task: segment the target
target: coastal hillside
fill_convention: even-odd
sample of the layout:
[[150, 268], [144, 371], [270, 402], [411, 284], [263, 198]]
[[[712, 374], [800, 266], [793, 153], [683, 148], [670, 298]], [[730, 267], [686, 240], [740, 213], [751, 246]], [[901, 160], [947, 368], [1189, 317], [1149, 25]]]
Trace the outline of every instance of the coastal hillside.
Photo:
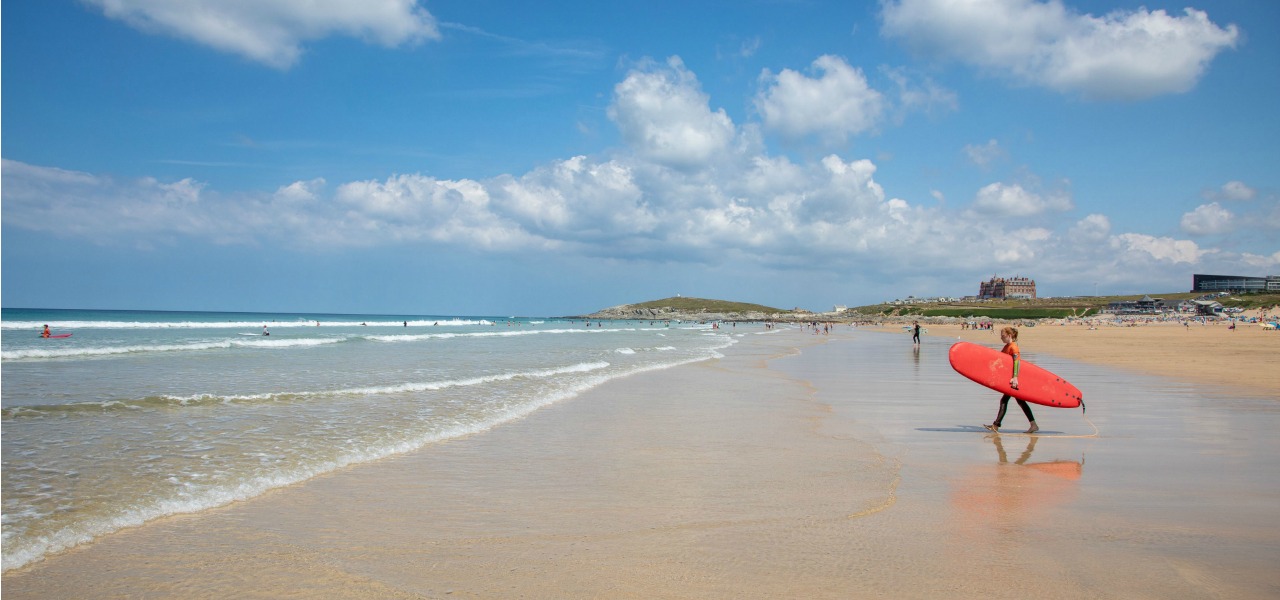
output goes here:
[[[883, 304], [853, 307], [841, 312], [817, 313], [797, 308], [788, 310], [750, 303], [681, 296], [611, 307], [586, 315], [578, 315], [565, 318], [613, 320], [762, 321], [805, 321], [817, 318], [830, 321], [895, 322], [904, 319], [948, 319], [981, 318], [1000, 320], [1030, 320], [1096, 317], [1112, 302], [1141, 299], [1144, 295], [1050, 298], [1027, 300], [991, 300], [976, 302], [920, 302], [909, 304]], [[1280, 293], [1250, 293], [1215, 297], [1224, 307], [1246, 311], [1280, 307]], [[1204, 293], [1149, 294], [1170, 301], [1203, 298]]]
[[[1147, 296], [1173, 302], [1205, 298], [1210, 295], [1204, 292], [1175, 292], [1114, 296], [1103, 296], [1025, 299], [1002, 299], [967, 302], [920, 302], [909, 304], [881, 304], [850, 308], [849, 313], [860, 318], [871, 317], [978, 317], [998, 319], [1056, 319], [1100, 315], [1112, 302], [1135, 301]], [[1255, 310], [1280, 304], [1280, 294], [1270, 293], [1247, 293], [1212, 297], [1225, 307], [1243, 310]]]
[[575, 318], [607, 319], [702, 320], [761, 320], [783, 318], [806, 312], [802, 310], [785, 310], [757, 304], [680, 296], [632, 304], [625, 304], [604, 309], [588, 315], [581, 315]]

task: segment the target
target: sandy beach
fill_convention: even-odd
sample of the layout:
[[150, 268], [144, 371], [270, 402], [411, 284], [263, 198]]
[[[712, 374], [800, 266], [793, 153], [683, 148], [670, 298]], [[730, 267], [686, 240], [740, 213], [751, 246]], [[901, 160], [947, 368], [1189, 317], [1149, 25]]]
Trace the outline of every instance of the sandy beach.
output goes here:
[[[1020, 345], [1026, 352], [1051, 354], [1084, 362], [1176, 379], [1225, 386], [1248, 392], [1267, 394], [1280, 399], [1280, 370], [1274, 366], [1280, 358], [1280, 332], [1263, 330], [1258, 324], [1239, 324], [1236, 329], [1229, 329], [1226, 323], [1184, 325], [1166, 322], [1144, 323], [1122, 326], [1079, 323], [1071, 325], [1042, 324], [1035, 327], [1021, 327]], [[926, 335], [999, 345], [999, 326], [992, 330], [965, 330], [959, 325], [930, 325]], [[881, 330], [899, 332], [900, 328], [884, 328]]]
[[[1280, 452], [1280, 391], [1273, 368], [1280, 333], [1157, 326], [1107, 329], [1035, 326], [1022, 334], [1026, 357], [1074, 381], [1085, 392], [1089, 412], [1036, 407], [1042, 435], [986, 434], [979, 427], [993, 418], [998, 397], [953, 373], [945, 351], [957, 338], [997, 345], [995, 333], [933, 326], [918, 350], [905, 335], [838, 326], [831, 335], [747, 328], [722, 358], [616, 380], [490, 431], [320, 477], [243, 502], [128, 529], [4, 575], [3, 592], [10, 598], [1103, 598], [1274, 598], [1280, 591], [1280, 479], [1272, 462]], [[1005, 426], [1020, 429], [1024, 417], [1013, 408]]]

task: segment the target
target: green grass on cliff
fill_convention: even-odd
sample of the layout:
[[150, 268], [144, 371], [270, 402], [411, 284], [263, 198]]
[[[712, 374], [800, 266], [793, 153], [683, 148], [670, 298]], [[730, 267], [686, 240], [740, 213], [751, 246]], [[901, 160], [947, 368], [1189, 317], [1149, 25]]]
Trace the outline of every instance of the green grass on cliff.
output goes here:
[[[1143, 294], [1122, 296], [1055, 298], [1044, 298], [1033, 300], [996, 300], [972, 304], [960, 303], [926, 303], [896, 306], [886, 304], [858, 307], [850, 310], [856, 314], [871, 315], [981, 317], [1000, 319], [1062, 318], [1069, 316], [1085, 316], [1097, 314], [1111, 302], [1142, 299]], [[1213, 298], [1225, 306], [1246, 309], [1280, 305], [1280, 294], [1270, 293], [1248, 293]], [[1148, 294], [1154, 298], [1160, 298], [1170, 302], [1202, 297], [1207, 294], [1200, 292], [1178, 292], [1162, 294]]]
[[653, 309], [669, 308], [675, 310], [687, 312], [726, 313], [745, 313], [749, 312], [776, 313], [783, 313], [791, 311], [756, 304], [719, 300], [688, 297], [672, 297], [664, 299], [627, 305], [632, 308]]

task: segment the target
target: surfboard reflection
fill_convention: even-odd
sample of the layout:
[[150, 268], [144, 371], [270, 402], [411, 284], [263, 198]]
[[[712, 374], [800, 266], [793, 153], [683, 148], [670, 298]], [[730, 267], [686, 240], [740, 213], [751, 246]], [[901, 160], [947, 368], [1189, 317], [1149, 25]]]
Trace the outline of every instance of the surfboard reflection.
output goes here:
[[953, 481], [951, 503], [960, 537], [1014, 534], [1034, 528], [1038, 520], [1075, 497], [1079, 480], [1083, 473], [1084, 460], [1076, 461], [1069, 460], [1031, 461], [1039, 438], [1030, 435], [1025, 446], [1013, 459], [999, 434], [985, 437], [995, 448], [999, 460], [995, 465], [973, 465], [960, 477]]

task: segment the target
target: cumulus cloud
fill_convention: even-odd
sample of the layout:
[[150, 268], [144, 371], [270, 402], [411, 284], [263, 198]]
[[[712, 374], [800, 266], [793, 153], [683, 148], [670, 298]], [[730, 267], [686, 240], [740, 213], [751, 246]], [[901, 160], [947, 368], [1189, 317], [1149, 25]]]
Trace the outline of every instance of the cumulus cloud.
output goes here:
[[620, 161], [593, 162], [583, 155], [537, 168], [521, 177], [502, 176], [494, 180], [492, 185], [495, 205], [506, 215], [528, 230], [550, 238], [600, 243], [626, 236], [643, 236], [657, 228], [659, 217], [653, 213], [631, 166]]
[[296, 63], [303, 53], [303, 43], [333, 35], [347, 35], [389, 47], [441, 38], [435, 18], [415, 0], [364, 0], [357, 2], [342, 0], [84, 0], [100, 8], [107, 17], [123, 21], [140, 30], [174, 36], [242, 56], [275, 68], [284, 69]]
[[1098, 242], [1106, 239], [1110, 233], [1111, 227], [1109, 218], [1104, 215], [1098, 214], [1090, 214], [1076, 223], [1069, 231], [1070, 238], [1087, 242]]
[[1203, 195], [1206, 199], [1212, 200], [1231, 201], [1246, 201], [1253, 200], [1257, 195], [1257, 191], [1243, 182], [1239, 181], [1229, 181], [1218, 189], [1205, 192]]
[[972, 206], [977, 212], [990, 215], [1014, 217], [1027, 217], [1050, 211], [1070, 211], [1074, 206], [1069, 194], [1063, 192], [1037, 193], [1027, 189], [1019, 184], [1009, 184], [997, 182], [985, 186], [978, 191]]
[[468, 180], [444, 180], [416, 174], [393, 176], [384, 181], [357, 181], [340, 186], [335, 196], [336, 201], [347, 207], [334, 229], [352, 236], [362, 244], [376, 244], [378, 239], [397, 242], [426, 241], [472, 247], [487, 250], [510, 250], [522, 248], [546, 249], [556, 246], [555, 242], [532, 234], [507, 218], [493, 211], [489, 190], [479, 182]]
[[1195, 242], [1187, 240], [1179, 240], [1167, 237], [1158, 237], [1136, 233], [1126, 233], [1114, 237], [1112, 243], [1113, 249], [1127, 251], [1147, 256], [1157, 261], [1178, 264], [1197, 264], [1208, 251], [1200, 249]]
[[1234, 215], [1215, 202], [1209, 204], [1201, 205], [1194, 210], [1183, 215], [1180, 222], [1181, 229], [1186, 233], [1193, 235], [1207, 235], [1229, 233], [1234, 227]]
[[1194, 87], [1216, 55], [1240, 42], [1240, 33], [1234, 24], [1221, 27], [1211, 21], [1205, 12], [1188, 8], [1178, 17], [1161, 10], [1116, 10], [1100, 17], [1071, 11], [1059, 0], [981, 0], [963, 3], [944, 0], [891, 0], [882, 5], [882, 35], [899, 39], [921, 54], [967, 63], [1024, 83], [1091, 98], [1132, 100], [1188, 91]]
[[660, 164], [679, 167], [694, 167], [706, 163], [729, 146], [735, 134], [734, 125], [723, 109], [712, 111], [709, 105], [709, 97], [702, 91], [695, 75], [687, 69], [679, 57], [671, 57], [664, 66], [647, 60], [628, 74], [624, 80], [615, 86], [613, 102], [608, 115], [618, 126], [625, 140], [635, 152]]
[[814, 134], [836, 142], [843, 142], [850, 136], [871, 130], [879, 124], [885, 111], [886, 100], [881, 93], [870, 87], [861, 70], [853, 67], [840, 57], [825, 55], [818, 58], [811, 64], [810, 75], [784, 68], [778, 75], [766, 70], [759, 76], [763, 88], [753, 101], [766, 127], [788, 137], [799, 138]]

